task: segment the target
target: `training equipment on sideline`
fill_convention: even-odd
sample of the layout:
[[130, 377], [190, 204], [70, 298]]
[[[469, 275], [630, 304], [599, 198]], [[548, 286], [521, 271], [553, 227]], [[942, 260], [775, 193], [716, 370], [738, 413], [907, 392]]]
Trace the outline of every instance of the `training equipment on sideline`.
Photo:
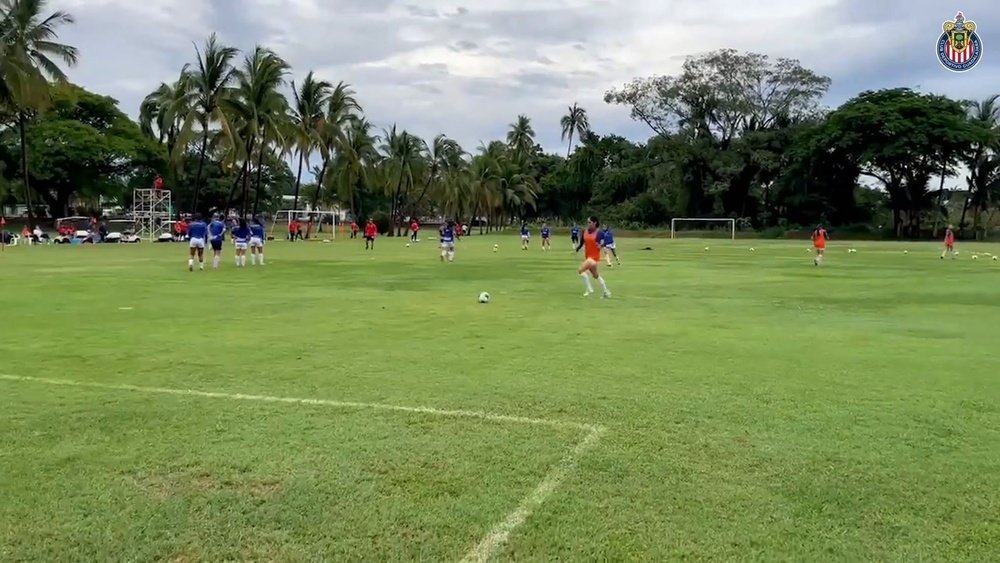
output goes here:
[[278, 233], [279, 238], [288, 238], [288, 227], [294, 219], [302, 225], [304, 236], [310, 236], [316, 232], [326, 233], [325, 228], [329, 230], [329, 238], [335, 239], [339, 216], [337, 212], [324, 210], [280, 210], [275, 213], [268, 236], [274, 238], [276, 229], [280, 224], [283, 228], [283, 232]]
[[479, 295], [478, 301], [482, 304], [486, 304], [490, 302], [491, 298], [489, 293], [485, 292], [481, 292]]
[[701, 225], [703, 228], [689, 229], [696, 236], [701, 237], [707, 234], [723, 234], [727, 237], [735, 241], [736, 225], [736, 220], [731, 218], [675, 218], [671, 220], [671, 239], [677, 238], [678, 234], [684, 231], [678, 231], [678, 227], [683, 225], [692, 223]]

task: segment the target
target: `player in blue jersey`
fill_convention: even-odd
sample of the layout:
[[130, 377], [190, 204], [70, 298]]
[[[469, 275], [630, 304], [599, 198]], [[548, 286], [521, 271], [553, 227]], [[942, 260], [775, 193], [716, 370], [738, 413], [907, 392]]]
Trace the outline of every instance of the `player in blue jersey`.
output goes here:
[[445, 262], [446, 258], [448, 262], [454, 262], [454, 252], [456, 237], [456, 229], [454, 221], [449, 220], [442, 227], [440, 231], [441, 262]]
[[213, 258], [212, 265], [213, 269], [218, 269], [220, 265], [222, 248], [225, 236], [226, 225], [217, 213], [211, 222], [208, 226], [210, 244], [213, 252]]
[[526, 223], [522, 223], [520, 232], [522, 244], [522, 250], [526, 251], [529, 247], [530, 237], [530, 232]]
[[240, 218], [235, 226], [232, 230], [236, 256], [236, 267], [245, 267], [246, 263], [246, 255], [251, 231], [245, 218]]
[[541, 231], [541, 242], [543, 251], [547, 251], [551, 249], [551, 231], [547, 224], [543, 224]]
[[616, 252], [616, 248], [614, 236], [609, 226], [605, 226], [600, 234], [600, 243], [609, 267], [612, 267], [612, 255], [615, 259], [616, 263], [620, 266], [621, 262]]
[[189, 256], [188, 265], [189, 271], [193, 271], [194, 267], [194, 259], [197, 254], [199, 265], [199, 270], [204, 270], [204, 255], [205, 243], [208, 233], [208, 229], [200, 214], [195, 214], [188, 226], [189, 248]]
[[255, 216], [250, 226], [250, 235], [249, 244], [251, 255], [251, 264], [256, 265], [259, 254], [259, 259], [260, 265], [264, 266], [264, 246], [265, 230], [262, 220]]
[[571, 242], [574, 248], [577, 246], [580, 241], [580, 235], [581, 229], [575, 222], [570, 229]]

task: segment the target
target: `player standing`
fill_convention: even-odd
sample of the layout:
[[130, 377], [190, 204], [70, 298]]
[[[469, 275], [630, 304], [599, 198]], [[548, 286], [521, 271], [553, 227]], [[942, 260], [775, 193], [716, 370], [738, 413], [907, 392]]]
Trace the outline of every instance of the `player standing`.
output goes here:
[[256, 266], [258, 254], [260, 265], [264, 266], [264, 227], [263, 223], [259, 217], [254, 217], [250, 229], [250, 238], [249, 243], [251, 255], [251, 263]]
[[599, 265], [601, 261], [600, 233], [599, 229], [600, 225], [597, 216], [590, 216], [587, 229], [583, 233], [581, 239], [576, 248], [577, 253], [583, 247], [585, 251], [585, 259], [578, 270], [578, 274], [582, 276], [586, 289], [584, 296], [588, 297], [594, 293], [593, 287], [590, 280], [591, 276], [598, 281], [602, 290], [602, 298], [610, 298], [611, 294], [599, 272]]
[[455, 227], [455, 223], [449, 220], [442, 227], [440, 233], [441, 261], [443, 262], [447, 259], [448, 262], [454, 262], [454, 251], [456, 235]]
[[570, 229], [571, 242], [574, 248], [577, 246], [579, 242], [580, 232], [580, 228], [575, 222]]
[[418, 242], [418, 234], [420, 229], [420, 225], [416, 219], [413, 219], [410, 226], [411, 234], [410, 240], [414, 243]]
[[232, 234], [234, 239], [235, 255], [235, 262], [237, 267], [245, 267], [246, 263], [246, 255], [251, 232], [245, 218], [240, 218], [232, 230]]
[[374, 250], [374, 241], [378, 233], [378, 230], [372, 218], [369, 218], [364, 230], [365, 242], [365, 246], [366, 250]]
[[196, 213], [188, 227], [189, 239], [189, 252], [188, 269], [193, 272], [195, 255], [197, 255], [199, 264], [199, 270], [204, 270], [204, 256], [205, 242], [208, 232], [208, 227], [202, 219], [201, 215]]
[[[221, 262], [221, 258], [222, 248], [225, 236], [226, 226], [217, 213], [211, 222], [208, 226], [211, 247], [213, 252], [213, 258], [212, 265], [213, 269], [218, 269]], [[188, 228], [190, 237], [190, 225]]]
[[944, 241], [944, 250], [940, 259], [944, 259], [946, 255], [950, 254], [952, 259], [956, 258], [955, 248], [954, 250], [955, 237], [953, 225], [949, 224], [946, 231]]
[[351, 234], [350, 238], [352, 239], [356, 239], [358, 234], [359, 228], [358, 224], [357, 224], [356, 220], [352, 220], [351, 224], [350, 225]]
[[522, 223], [520, 234], [521, 234], [522, 248], [523, 251], [527, 251], [529, 246], [530, 238], [530, 232], [526, 223]]
[[607, 261], [609, 267], [612, 267], [612, 263], [611, 259], [613, 255], [617, 263], [620, 267], [621, 262], [616, 252], [616, 247], [613, 234], [609, 226], [605, 226], [601, 233], [600, 240], [600, 244]]
[[551, 242], [550, 238], [551, 234], [551, 231], [547, 225], [543, 223], [541, 230], [541, 242], [543, 251], [549, 251], [551, 248]]
[[822, 264], [824, 256], [826, 243], [828, 239], [828, 233], [820, 223], [813, 232], [811, 237], [816, 254], [814, 261], [814, 265], [818, 266]]

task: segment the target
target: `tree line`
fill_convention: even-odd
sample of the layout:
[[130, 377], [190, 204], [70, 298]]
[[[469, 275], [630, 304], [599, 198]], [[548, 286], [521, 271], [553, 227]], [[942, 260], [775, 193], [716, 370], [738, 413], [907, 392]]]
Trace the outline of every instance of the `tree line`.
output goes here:
[[956, 100], [903, 88], [863, 92], [833, 110], [821, 105], [832, 81], [792, 60], [726, 49], [688, 58], [678, 74], [637, 79], [607, 92], [604, 102], [625, 107], [652, 135], [643, 143], [592, 130], [586, 110], [574, 103], [558, 118], [567, 154], [546, 153], [538, 144], [530, 117], [515, 116], [505, 137], [469, 149], [443, 133], [425, 140], [395, 125], [380, 131], [370, 123], [351, 84], [327, 80], [311, 71], [293, 80], [289, 63], [265, 45], [243, 52], [211, 35], [172, 81], [155, 87], [142, 102], [137, 123], [128, 118], [113, 100], [70, 84], [60, 66], [73, 67], [79, 55], [73, 47], [58, 43], [58, 28], [74, 22], [67, 12], [46, 13], [45, 0], [0, 0], [0, 123], [0, 201], [28, 205], [29, 213], [68, 214], [72, 208], [114, 201], [127, 208], [133, 187], [149, 187], [155, 174], [162, 174], [179, 210], [207, 213], [225, 209], [248, 215], [283, 208], [339, 206], [355, 218], [375, 217], [385, 232], [402, 232], [408, 217], [448, 217], [489, 228], [538, 219], [569, 222], [594, 212], [623, 229], [664, 226], [674, 217], [721, 217], [738, 219], [740, 226], [779, 233], [815, 223], [903, 237], [925, 236], [954, 221], [965, 233], [986, 236], [1000, 201], [1000, 106], [997, 95], [980, 101]]

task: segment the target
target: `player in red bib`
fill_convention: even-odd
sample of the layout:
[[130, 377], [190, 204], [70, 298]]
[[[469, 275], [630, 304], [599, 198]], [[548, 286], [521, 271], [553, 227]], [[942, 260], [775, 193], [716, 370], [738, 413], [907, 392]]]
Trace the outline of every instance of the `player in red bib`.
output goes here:
[[944, 239], [944, 250], [940, 258], [943, 259], [950, 254], [952, 259], [956, 258], [955, 248], [954, 250], [955, 237], [953, 225], [949, 224], [946, 231]]
[[377, 235], [378, 231], [377, 227], [373, 220], [374, 219], [369, 218], [364, 231], [365, 242], [365, 246], [366, 250], [374, 250], [374, 242]]
[[813, 263], [817, 266], [821, 265], [823, 261], [828, 234], [821, 224], [812, 233], [812, 239], [816, 255]]
[[578, 273], [583, 279], [586, 289], [584, 296], [588, 297], [594, 293], [593, 287], [590, 280], [591, 276], [598, 281], [603, 293], [602, 297], [606, 299], [612, 297], [604, 279], [600, 276], [599, 267], [601, 260], [601, 244], [602, 238], [599, 221], [596, 216], [590, 216], [588, 226], [576, 248], [577, 253], [581, 248], [585, 249], [585, 260], [578, 269]]

